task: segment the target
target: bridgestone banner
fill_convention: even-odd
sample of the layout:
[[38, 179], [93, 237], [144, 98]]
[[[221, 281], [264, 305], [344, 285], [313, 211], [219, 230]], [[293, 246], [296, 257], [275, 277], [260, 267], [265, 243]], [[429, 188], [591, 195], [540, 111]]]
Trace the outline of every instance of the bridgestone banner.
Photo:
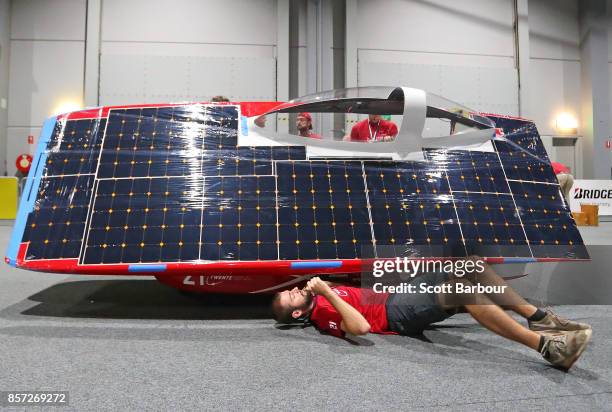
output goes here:
[[612, 215], [612, 180], [575, 180], [574, 184], [570, 192], [570, 202], [571, 210], [579, 213], [581, 204], [590, 205], [595, 205], [599, 206], [599, 215], [601, 216]]

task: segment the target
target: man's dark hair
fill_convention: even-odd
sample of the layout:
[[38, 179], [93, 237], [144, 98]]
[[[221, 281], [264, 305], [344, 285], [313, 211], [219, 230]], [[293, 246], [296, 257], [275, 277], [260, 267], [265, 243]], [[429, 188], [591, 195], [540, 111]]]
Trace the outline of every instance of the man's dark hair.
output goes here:
[[285, 308], [281, 307], [280, 302], [281, 293], [279, 292], [275, 294], [275, 295], [271, 305], [272, 312], [275, 320], [279, 323], [289, 324], [297, 321], [292, 315], [293, 309], [289, 308]]
[[222, 95], [218, 95], [211, 98], [211, 102], [230, 102], [230, 100], [226, 97]]

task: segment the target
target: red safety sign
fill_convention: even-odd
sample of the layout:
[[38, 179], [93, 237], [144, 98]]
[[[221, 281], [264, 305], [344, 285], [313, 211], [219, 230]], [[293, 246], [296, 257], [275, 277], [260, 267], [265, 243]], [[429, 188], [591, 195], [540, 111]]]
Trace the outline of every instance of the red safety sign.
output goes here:
[[34, 137], [33, 135], [29, 135], [28, 138], [28, 144], [33, 144], [34, 142]]

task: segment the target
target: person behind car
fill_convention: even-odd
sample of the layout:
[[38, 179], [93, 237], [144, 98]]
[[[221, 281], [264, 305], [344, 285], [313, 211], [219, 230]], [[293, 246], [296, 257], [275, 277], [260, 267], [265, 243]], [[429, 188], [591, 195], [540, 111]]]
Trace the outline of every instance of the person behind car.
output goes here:
[[398, 132], [397, 126], [394, 122], [387, 120], [383, 120], [382, 115], [374, 114], [369, 114], [367, 119], [365, 119], [357, 123], [352, 127], [350, 135], [345, 137], [343, 140], [368, 142], [381, 141], [392, 141], [397, 136]]
[[552, 167], [555, 174], [559, 183], [566, 200], [569, 201], [570, 195], [570, 191], [572, 187], [574, 182], [574, 178], [571, 173], [571, 169], [562, 163], [558, 162], [551, 162]]
[[312, 122], [312, 117], [310, 113], [306, 112], [301, 112], [303, 113], [299, 113], [296, 119], [296, 127], [298, 131], [299, 136], [317, 139], [322, 139], [321, 135], [317, 134], [312, 131], [313, 127]]

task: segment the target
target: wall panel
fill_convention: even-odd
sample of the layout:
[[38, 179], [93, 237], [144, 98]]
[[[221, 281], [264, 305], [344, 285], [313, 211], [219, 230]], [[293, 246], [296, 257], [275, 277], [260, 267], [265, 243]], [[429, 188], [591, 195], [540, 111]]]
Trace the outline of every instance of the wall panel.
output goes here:
[[139, 42], [169, 42], [276, 45], [276, 0], [226, 0], [222, 1], [208, 0], [175, 0], [171, 2], [164, 0], [103, 0], [102, 27], [102, 41]]
[[358, 16], [356, 24], [359, 28], [358, 34], [357, 47], [361, 49], [376, 49], [422, 51], [437, 53], [491, 55], [513, 56], [514, 52], [513, 29], [513, 2], [509, 0], [457, 0], [453, 1], [439, 0], [360, 0], [357, 2]]
[[86, 0], [13, 0], [12, 5], [11, 37], [15, 39], [38, 40], [72, 40], [83, 41], [85, 37]]
[[10, 126], [39, 126], [56, 109], [67, 102], [81, 104], [83, 89], [83, 68], [84, 50], [82, 42], [31, 41], [12, 41], [11, 47], [8, 121]]
[[100, 80], [100, 105], [134, 104], [146, 102], [153, 103], [177, 101], [208, 101], [211, 96], [221, 94], [235, 100], [276, 100], [276, 62], [270, 47], [232, 46], [227, 48], [221, 45], [206, 47], [198, 45], [184, 45], [178, 48], [165, 44], [148, 44], [143, 49], [137, 44], [111, 44], [104, 47], [101, 57]]
[[531, 0], [529, 5], [530, 49], [531, 57], [540, 58], [572, 60], [580, 60], [578, 12], [577, 0]]
[[530, 115], [536, 123], [541, 135], [550, 136], [558, 133], [555, 129], [555, 118], [561, 112], [568, 112], [580, 119], [581, 91], [580, 39], [579, 33], [578, 4], [576, 0], [530, 0], [528, 5], [529, 9], [530, 68], [529, 77]]
[[439, 94], [482, 111], [512, 114], [518, 114], [518, 75], [514, 61], [513, 2], [509, 0], [461, 0], [452, 2], [437, 0], [358, 0], [357, 5], [356, 33], [358, 38], [356, 42], [358, 60], [357, 81], [359, 86], [378, 85], [410, 86]]
[[532, 60], [530, 65], [531, 103], [532, 116], [538, 127], [540, 134], [545, 135], [555, 135], [554, 125], [556, 115], [561, 112], [570, 112], [580, 119], [580, 107], [581, 101], [580, 86], [580, 63], [572, 61], [552, 60]]

